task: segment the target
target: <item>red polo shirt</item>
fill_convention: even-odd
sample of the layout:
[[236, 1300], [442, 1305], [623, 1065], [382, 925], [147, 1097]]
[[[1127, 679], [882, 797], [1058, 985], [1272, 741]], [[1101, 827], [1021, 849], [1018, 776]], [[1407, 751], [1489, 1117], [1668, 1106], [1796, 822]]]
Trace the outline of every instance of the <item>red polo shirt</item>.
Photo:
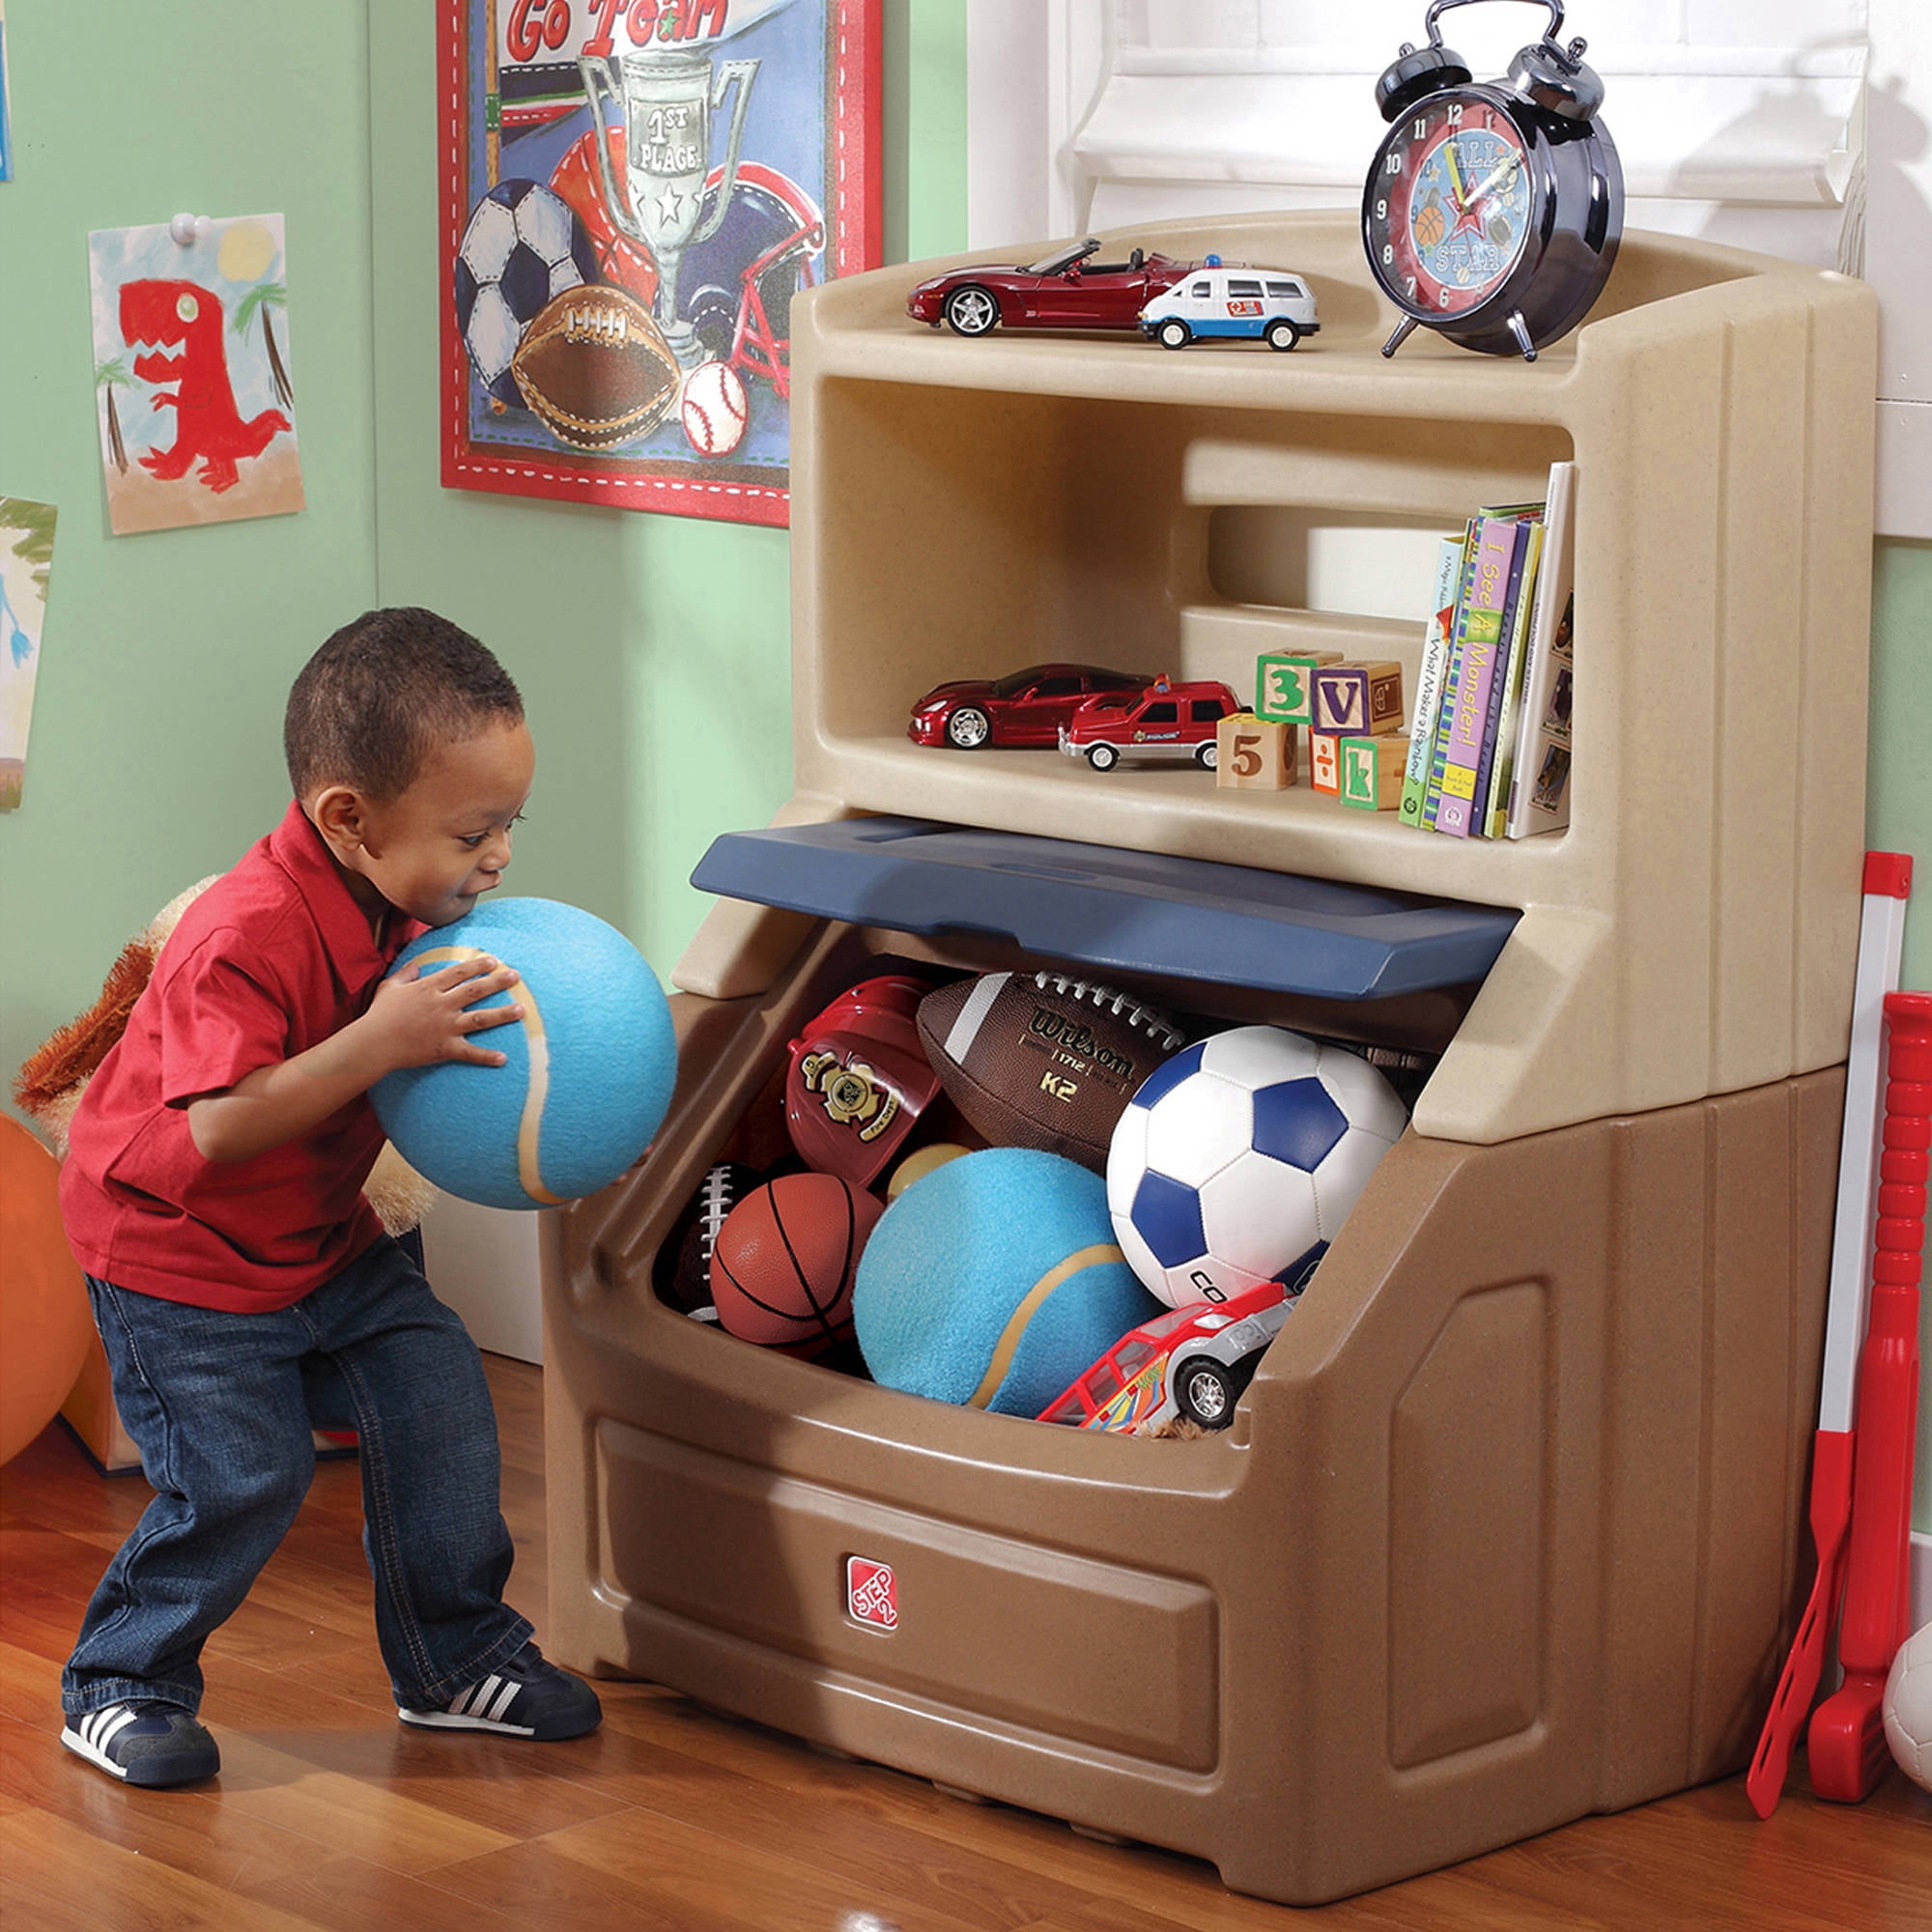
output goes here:
[[217, 1165], [201, 1157], [189, 1132], [186, 1102], [313, 1047], [360, 1015], [395, 953], [423, 927], [399, 918], [381, 950], [327, 848], [296, 802], [276, 829], [188, 907], [164, 948], [121, 1038], [97, 1070], [72, 1119], [59, 1194], [69, 1241], [85, 1271], [129, 1291], [206, 1307], [243, 1312], [287, 1307], [335, 1273], [378, 1236], [382, 1224], [360, 1192], [384, 1137], [367, 1096], [358, 1096], [301, 1136], [248, 1159]]

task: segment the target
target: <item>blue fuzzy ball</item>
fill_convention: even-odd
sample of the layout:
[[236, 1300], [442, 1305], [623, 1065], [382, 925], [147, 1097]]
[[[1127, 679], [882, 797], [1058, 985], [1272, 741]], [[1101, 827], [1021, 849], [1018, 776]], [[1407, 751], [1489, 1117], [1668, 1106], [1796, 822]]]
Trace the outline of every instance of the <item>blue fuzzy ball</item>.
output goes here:
[[1036, 1416], [1128, 1330], [1160, 1313], [1160, 1305], [1138, 1281], [1116, 1246], [1102, 1179], [1069, 1159], [1032, 1150], [1004, 1147], [956, 1157], [915, 1182], [887, 1209], [867, 1242], [857, 1272], [853, 1308], [860, 1349], [875, 1380], [896, 1389], [1009, 1414]]
[[667, 1001], [650, 967], [619, 931], [584, 911], [537, 897], [484, 900], [462, 921], [419, 935], [397, 956], [391, 975], [422, 962], [425, 973], [461, 957], [489, 954], [519, 971], [521, 984], [478, 1003], [479, 1009], [518, 1002], [526, 1009], [524, 1021], [488, 1030], [478, 1041], [508, 1055], [503, 1067], [448, 1062], [393, 1071], [370, 1091], [384, 1131], [407, 1161], [439, 1186], [465, 1200], [505, 1208], [532, 1208], [590, 1194], [620, 1176], [645, 1149], [665, 1118], [675, 1078], [676, 1047]]

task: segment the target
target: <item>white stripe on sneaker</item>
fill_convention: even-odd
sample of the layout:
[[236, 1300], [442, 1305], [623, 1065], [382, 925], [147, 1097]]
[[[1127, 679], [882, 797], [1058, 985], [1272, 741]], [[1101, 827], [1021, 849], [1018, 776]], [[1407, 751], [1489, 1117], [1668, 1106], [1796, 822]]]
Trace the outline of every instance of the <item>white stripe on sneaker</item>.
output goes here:
[[502, 1682], [500, 1676], [493, 1674], [472, 1689], [469, 1694], [452, 1707], [460, 1715], [471, 1717], [483, 1717], [487, 1705]]
[[488, 1719], [492, 1722], [500, 1722], [519, 1692], [521, 1687], [513, 1681], [506, 1685], [501, 1695], [487, 1713]]
[[88, 1739], [95, 1748], [104, 1754], [115, 1737], [128, 1724], [135, 1720], [137, 1713], [131, 1704], [122, 1704], [106, 1708], [92, 1717], [92, 1732]]

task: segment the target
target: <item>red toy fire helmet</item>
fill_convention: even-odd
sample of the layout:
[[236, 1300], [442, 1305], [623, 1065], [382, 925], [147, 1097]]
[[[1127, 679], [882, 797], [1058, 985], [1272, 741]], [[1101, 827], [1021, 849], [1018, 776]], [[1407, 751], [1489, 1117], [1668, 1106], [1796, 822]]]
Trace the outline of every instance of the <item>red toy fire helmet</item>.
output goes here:
[[851, 987], [816, 1015], [791, 1043], [785, 1089], [786, 1122], [795, 1151], [808, 1165], [864, 1188], [884, 1169], [940, 1087], [920, 1041], [914, 1020], [919, 1001], [930, 988], [909, 976], [880, 976]]

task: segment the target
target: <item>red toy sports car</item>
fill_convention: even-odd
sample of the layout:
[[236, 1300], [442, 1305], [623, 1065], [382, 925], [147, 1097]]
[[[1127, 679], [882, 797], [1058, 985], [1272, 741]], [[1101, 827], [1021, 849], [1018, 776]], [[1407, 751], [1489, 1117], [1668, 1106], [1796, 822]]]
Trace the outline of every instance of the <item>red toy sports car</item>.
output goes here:
[[960, 336], [982, 336], [997, 327], [1135, 331], [1145, 303], [1166, 292], [1199, 265], [1134, 248], [1124, 261], [1099, 265], [1092, 260], [1101, 243], [1091, 237], [1026, 266], [974, 266], [951, 270], [917, 286], [908, 300], [908, 314], [934, 327], [943, 322]]
[[1151, 682], [1148, 676], [1083, 665], [1059, 663], [1032, 666], [995, 681], [957, 681], [936, 687], [914, 705], [907, 734], [918, 744], [970, 750], [985, 747], [1053, 749], [1059, 741], [1060, 728], [1088, 698], [1096, 695], [1135, 693]]

